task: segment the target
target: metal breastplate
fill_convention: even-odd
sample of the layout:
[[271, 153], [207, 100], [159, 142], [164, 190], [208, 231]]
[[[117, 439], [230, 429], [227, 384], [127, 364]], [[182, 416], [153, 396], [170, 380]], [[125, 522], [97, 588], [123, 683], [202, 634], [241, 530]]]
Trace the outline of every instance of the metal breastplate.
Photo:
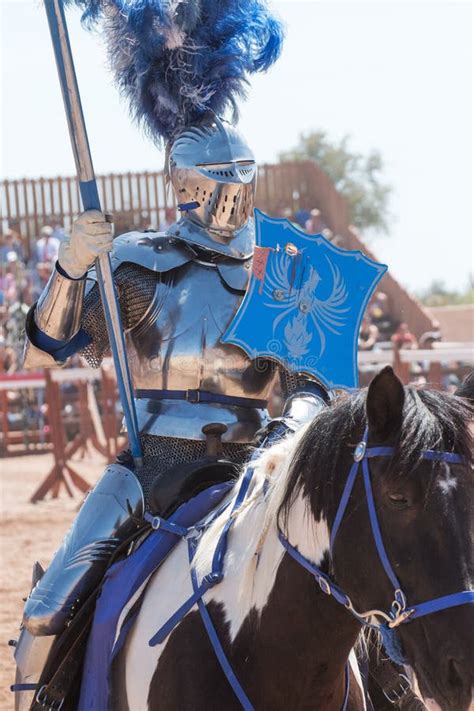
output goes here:
[[[238, 347], [220, 342], [221, 337], [237, 310], [243, 297], [251, 262], [213, 265], [194, 260], [162, 275], [148, 312], [137, 328], [128, 334], [128, 354], [135, 388], [142, 390], [198, 390], [233, 397], [267, 400], [274, 384], [275, 372], [269, 362], [255, 363]], [[212, 422], [224, 423], [228, 428], [222, 440], [229, 442], [251, 442], [257, 429], [266, 423], [268, 417], [266, 409], [209, 403], [141, 397], [136, 399], [140, 430], [144, 433], [201, 440], [205, 438], [201, 427]]]

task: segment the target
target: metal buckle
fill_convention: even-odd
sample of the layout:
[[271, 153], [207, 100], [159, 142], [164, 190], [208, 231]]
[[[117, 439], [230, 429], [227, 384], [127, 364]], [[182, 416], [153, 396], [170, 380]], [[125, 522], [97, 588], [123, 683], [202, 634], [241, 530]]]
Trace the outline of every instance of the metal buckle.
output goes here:
[[60, 711], [64, 703], [64, 696], [59, 703], [59, 705], [55, 705], [57, 702], [53, 700], [50, 703], [44, 693], [47, 686], [48, 685], [44, 684], [40, 688], [36, 694], [35, 701], [40, 704], [44, 708], [49, 710], [47, 711]]
[[153, 530], [157, 530], [160, 528], [161, 524], [161, 518], [158, 516], [154, 516], [151, 522], [151, 525]]
[[327, 580], [321, 576], [317, 578], [318, 583], [323, 593], [330, 595], [332, 594], [330, 586]]
[[200, 391], [197, 389], [193, 389], [191, 390], [187, 390], [186, 393], [186, 401], [187, 401], [194, 404], [195, 403], [199, 403], [200, 401]]
[[389, 628], [393, 629], [397, 627], [404, 622], [415, 612], [415, 608], [412, 608], [399, 613], [395, 617], [391, 619], [388, 623]]
[[197, 540], [201, 537], [202, 533], [203, 532], [194, 526], [191, 526], [183, 537], [183, 539], [187, 541], [191, 539], [198, 541]]
[[364, 458], [366, 451], [367, 445], [365, 441], [361, 441], [355, 448], [353, 457], [355, 462], [359, 462]]
[[402, 674], [398, 674], [398, 685], [389, 688], [388, 690], [384, 686], [382, 689], [384, 695], [391, 704], [396, 704], [411, 690], [411, 686], [409, 681], [407, 677]]

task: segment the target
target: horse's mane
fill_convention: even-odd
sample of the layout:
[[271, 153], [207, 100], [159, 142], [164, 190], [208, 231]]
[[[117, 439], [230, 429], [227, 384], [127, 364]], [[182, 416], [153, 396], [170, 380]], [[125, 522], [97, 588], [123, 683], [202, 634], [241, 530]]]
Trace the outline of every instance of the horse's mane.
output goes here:
[[[341, 397], [333, 406], [324, 409], [310, 424], [264, 451], [255, 463], [255, 475], [247, 498], [235, 515], [239, 523], [253, 532], [248, 538], [249, 575], [253, 574], [255, 557], [250, 554], [258, 548], [269, 527], [278, 525], [279, 519], [285, 528], [290, 510], [299, 493], [318, 490], [323, 496], [332, 490], [331, 482], [342, 465], [341, 461], [360, 442], [366, 423], [365, 408], [367, 389], [355, 394]], [[395, 475], [410, 475], [425, 449], [441, 449], [459, 453], [472, 462], [472, 437], [469, 426], [474, 410], [467, 400], [441, 392], [406, 387], [402, 426], [394, 443], [395, 451], [391, 464]], [[195, 559], [195, 565], [200, 575], [208, 574], [215, 545], [230, 513], [225, 510], [204, 534]], [[245, 468], [229, 496], [231, 500], [235, 497], [245, 472]], [[247, 520], [258, 508], [262, 514], [250, 524]], [[268, 491], [264, 496], [265, 485]]]
[[[459, 453], [472, 463], [473, 438], [469, 425], [474, 413], [474, 406], [465, 399], [439, 391], [406, 386], [402, 425], [392, 443], [396, 450], [390, 464], [394, 475], [409, 476], [420, 461], [424, 450], [436, 449]], [[367, 388], [349, 396], [344, 396], [333, 406], [324, 410], [309, 426], [295, 451], [279, 512], [286, 521], [295, 497], [304, 484], [306, 491], [314, 491], [331, 483], [341, 466], [341, 461], [347, 454], [348, 448], [353, 449], [361, 439], [366, 425], [366, 406]], [[305, 471], [304, 482], [301, 475]]]

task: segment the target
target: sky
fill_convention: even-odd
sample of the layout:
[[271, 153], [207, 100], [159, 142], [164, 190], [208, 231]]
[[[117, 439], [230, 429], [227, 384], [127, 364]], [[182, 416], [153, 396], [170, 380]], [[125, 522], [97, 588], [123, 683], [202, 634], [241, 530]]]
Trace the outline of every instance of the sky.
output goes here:
[[[464, 288], [473, 269], [472, 194], [472, 9], [470, 1], [392, 1], [288, 0], [270, 3], [286, 25], [286, 40], [280, 61], [266, 74], [252, 78], [248, 99], [241, 107], [240, 127], [261, 162], [274, 162], [279, 152], [295, 145], [301, 131], [324, 130], [335, 141], [349, 134], [353, 151], [364, 153], [379, 149], [385, 163], [384, 180], [393, 186], [389, 235], [371, 235], [369, 243], [379, 260], [387, 263], [392, 274], [410, 290], [420, 291], [438, 278], [451, 288]], [[74, 167], [46, 20], [40, 0], [0, 0], [1, 52], [0, 178], [73, 175]], [[126, 105], [115, 90], [100, 37], [82, 30], [77, 10], [68, 11], [69, 29], [96, 173], [155, 170], [163, 166], [163, 155], [131, 122]]]

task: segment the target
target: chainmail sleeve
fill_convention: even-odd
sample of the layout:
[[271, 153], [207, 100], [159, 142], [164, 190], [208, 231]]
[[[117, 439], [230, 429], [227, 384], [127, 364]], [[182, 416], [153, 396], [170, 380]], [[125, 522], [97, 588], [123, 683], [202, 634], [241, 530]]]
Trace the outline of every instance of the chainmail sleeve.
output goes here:
[[[117, 291], [123, 327], [125, 331], [131, 330], [138, 325], [146, 313], [152, 301], [160, 275], [157, 273], [132, 263], [124, 263], [114, 272], [114, 281]], [[91, 342], [80, 351], [90, 366], [95, 368], [100, 366], [103, 358], [108, 352], [110, 347], [98, 285], [96, 283], [84, 300], [81, 328], [91, 338]]]

